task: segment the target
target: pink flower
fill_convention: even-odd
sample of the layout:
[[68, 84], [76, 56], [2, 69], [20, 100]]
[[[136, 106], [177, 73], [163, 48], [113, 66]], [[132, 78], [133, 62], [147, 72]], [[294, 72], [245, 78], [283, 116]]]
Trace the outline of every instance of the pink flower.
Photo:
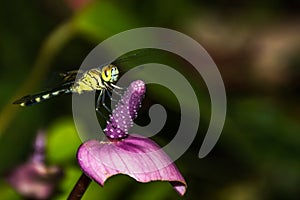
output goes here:
[[48, 199], [53, 196], [58, 186], [58, 182], [63, 178], [63, 173], [62, 169], [57, 166], [48, 166], [44, 163], [45, 145], [45, 133], [41, 132], [37, 136], [35, 143], [34, 153], [29, 160], [21, 164], [10, 171], [5, 177], [6, 181], [22, 196], [26, 198], [35, 199]]
[[133, 134], [128, 135], [128, 130], [132, 127], [133, 121], [137, 116], [137, 111], [141, 105], [142, 100], [146, 91], [145, 83], [139, 80], [131, 83], [131, 84], [114, 110], [104, 131], [108, 139], [107, 141], [90, 140], [81, 145], [77, 153], [77, 158], [80, 166], [85, 174], [98, 183], [103, 186], [106, 180], [110, 177], [117, 174], [125, 174], [140, 182], [146, 183], [152, 181], [168, 181], [180, 195], [184, 195], [187, 186], [185, 181], [178, 169], [165, 152], [153, 141], [148, 138]]

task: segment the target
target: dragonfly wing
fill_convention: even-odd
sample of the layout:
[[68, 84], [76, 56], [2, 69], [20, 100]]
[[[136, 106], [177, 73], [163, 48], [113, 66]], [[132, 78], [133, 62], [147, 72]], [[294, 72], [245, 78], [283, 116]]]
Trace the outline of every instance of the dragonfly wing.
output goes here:
[[85, 72], [82, 70], [70, 70], [72, 71], [63, 72], [65, 73], [60, 73], [60, 76], [63, 77], [63, 81], [66, 82], [74, 82], [76, 78], [77, 74], [82, 74]]

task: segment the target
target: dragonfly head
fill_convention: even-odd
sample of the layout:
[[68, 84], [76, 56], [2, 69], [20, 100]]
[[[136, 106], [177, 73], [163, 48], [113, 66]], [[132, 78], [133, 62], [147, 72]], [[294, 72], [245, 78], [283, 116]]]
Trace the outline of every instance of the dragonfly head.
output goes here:
[[105, 82], [115, 82], [117, 81], [119, 76], [119, 72], [118, 68], [114, 65], [110, 64], [111, 65], [105, 66], [103, 67], [102, 70], [101, 74], [102, 78]]

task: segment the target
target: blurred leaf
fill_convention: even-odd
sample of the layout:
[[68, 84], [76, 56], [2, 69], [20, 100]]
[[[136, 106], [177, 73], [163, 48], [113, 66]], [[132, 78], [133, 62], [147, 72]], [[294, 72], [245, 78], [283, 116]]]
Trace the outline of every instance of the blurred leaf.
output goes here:
[[0, 192], [1, 196], [0, 194], [1, 199], [5, 199], [9, 200], [12, 199], [16, 200], [20, 200], [22, 199], [10, 186], [5, 183], [1, 181], [0, 184]]
[[77, 134], [77, 132], [72, 118], [62, 118], [58, 120], [49, 128], [47, 142], [47, 155], [50, 162], [53, 163], [59, 164], [63, 163], [67, 163], [71, 161], [76, 159], [76, 153], [79, 146], [80, 146], [81, 142]]
[[156, 181], [154, 182], [149, 183], [145, 184], [140, 184], [140, 186], [136, 188], [138, 189], [130, 196], [130, 199], [135, 200], [141, 200], [139, 199], [148, 200], [154, 200], [175, 199], [181, 199], [182, 197], [177, 194], [175, 190], [173, 190], [172, 186], [169, 184], [165, 182]]
[[122, 9], [115, 4], [109, 1], [97, 1], [93, 3], [81, 12], [75, 17], [73, 22], [78, 31], [93, 38], [97, 40], [102, 40], [107, 37], [129, 29], [137, 27], [138, 24], [136, 19], [129, 13], [126, 12], [126, 10]]
[[[43, 118], [36, 118], [36, 116], [43, 116], [43, 110], [36, 107], [29, 109], [23, 109], [12, 123], [12, 126], [10, 126], [6, 133], [0, 137], [0, 154], [1, 160], [0, 169], [0, 173], [2, 173], [17, 165], [17, 164], [26, 160], [30, 154], [30, 150], [32, 150], [33, 142], [38, 128], [42, 122]], [[16, 109], [22, 110], [22, 108], [16, 107]], [[11, 105], [12, 108], [16, 105]], [[29, 120], [23, 120], [27, 118]]]
[[263, 159], [260, 161], [266, 161], [265, 159], [271, 160], [274, 159], [287, 159], [291, 158], [291, 162], [296, 155], [300, 156], [300, 152], [298, 148], [297, 148], [300, 144], [299, 136], [300, 128], [299, 124], [291, 119], [275, 102], [272, 103], [269, 99], [259, 98], [253, 98], [251, 99], [245, 99], [241, 101], [237, 102], [235, 109], [234, 117], [239, 126], [246, 130], [244, 134], [245, 137], [248, 137], [249, 142], [253, 146], [252, 151], [256, 154], [257, 157]]
[[299, 137], [300, 127], [298, 122], [293, 120], [277, 103], [267, 98], [253, 97], [254, 98], [239, 99], [231, 110], [231, 117], [236, 120], [231, 122], [231, 129], [233, 124], [239, 127], [235, 130], [226, 128], [227, 142], [229, 142], [230, 148], [238, 149], [237, 153], [240, 157], [239, 160], [246, 160], [253, 168], [253, 170], [257, 171], [263, 175], [265, 184], [267, 185], [270, 190], [280, 193], [287, 199], [290, 197], [295, 196], [297, 189], [297, 183], [299, 186], [300, 178], [300, 160], [299, 162], [300, 153], [299, 149], [300, 143]]
[[[158, 195], [158, 193], [162, 194], [163, 193], [169, 193], [171, 190], [176, 195], [178, 194], [173, 190], [171, 185], [167, 183], [155, 182], [144, 184], [139, 183], [134, 180], [128, 176], [124, 175], [116, 175], [109, 178], [103, 187], [94, 182], [90, 186], [83, 197], [83, 199], [97, 199], [101, 196], [101, 199], [108, 199], [113, 200], [124, 199], [130, 199], [135, 198], [131, 196], [142, 197], [137, 194], [141, 194], [143, 197], [138, 199], [157, 199], [155, 198], [148, 198], [147, 196], [153, 197]], [[157, 195], [149, 195], [153, 193], [152, 189], [156, 184], [156, 188], [160, 190], [163, 189], [163, 191], [153, 192]], [[148, 191], [147, 195], [142, 191]], [[163, 185], [166, 187], [159, 187]], [[143, 187], [146, 190], [142, 190]], [[161, 198], [156, 198], [159, 199]]]
[[55, 199], [60, 200], [60, 199], [63, 200], [67, 199], [67, 198], [71, 192], [77, 181], [81, 175], [82, 172], [81, 171], [79, 167], [69, 166], [67, 167], [65, 167], [65, 176], [62, 182], [60, 187], [61, 193], [55, 197]]

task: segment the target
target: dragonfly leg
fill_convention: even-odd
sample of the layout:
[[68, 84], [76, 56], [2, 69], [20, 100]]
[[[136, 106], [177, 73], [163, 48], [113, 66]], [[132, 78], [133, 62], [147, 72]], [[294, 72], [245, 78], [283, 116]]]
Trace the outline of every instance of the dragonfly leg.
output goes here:
[[99, 101], [99, 104], [101, 99], [101, 103], [104, 108], [110, 113], [112, 113], [111, 109], [109, 108], [108, 107], [105, 103], [105, 100], [106, 90], [102, 91], [104, 90], [101, 90], [101, 93], [100, 93], [102, 97], [101, 98]]
[[108, 118], [97, 108], [96, 107], [96, 112], [101, 115], [101, 117], [107, 121], [108, 121]]
[[127, 88], [123, 88], [113, 84], [111, 84], [112, 89], [113, 88], [112, 92], [113, 92], [119, 96], [121, 97], [126, 89]]
[[96, 112], [102, 116], [100, 117], [103, 117], [107, 122], [108, 118], [100, 111], [100, 108], [101, 104], [102, 104], [104, 108], [110, 112], [111, 112], [109, 108], [105, 105], [105, 103], [103, 99], [105, 98], [103, 91], [104, 90], [101, 90], [97, 100], [96, 107]]
[[119, 102], [118, 101], [117, 99], [113, 99], [112, 96], [111, 92], [108, 90], [106, 90], [107, 95], [108, 95], [110, 100], [115, 102]]
[[126, 90], [126, 88], [123, 88], [111, 83], [110, 85], [114, 88], [122, 91]]
[[[125, 88], [122, 88], [111, 83], [109, 84], [105, 82], [104, 83], [107, 88], [109, 88], [109, 90], [121, 97], [123, 92], [125, 91]], [[121, 91], [118, 91], [119, 90]]]

